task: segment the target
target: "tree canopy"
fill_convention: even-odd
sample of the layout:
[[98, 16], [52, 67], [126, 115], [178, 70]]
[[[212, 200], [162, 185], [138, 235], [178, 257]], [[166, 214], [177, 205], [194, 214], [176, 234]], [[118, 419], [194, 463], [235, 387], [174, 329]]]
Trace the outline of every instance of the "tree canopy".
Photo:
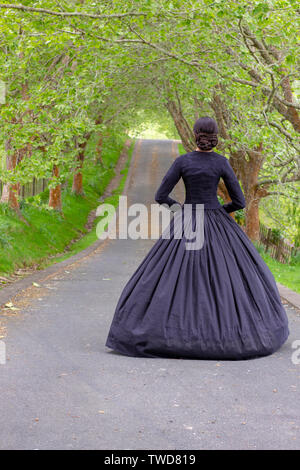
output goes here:
[[[85, 143], [93, 131], [102, 134], [137, 129], [146, 121], [157, 123], [170, 137], [174, 137], [174, 125], [187, 152], [194, 147], [192, 127], [194, 119], [202, 115], [213, 115], [218, 123], [220, 135], [218, 150], [227, 156], [241, 182], [247, 200], [246, 215], [247, 232], [253, 239], [257, 238], [259, 226], [258, 208], [261, 203], [279, 198], [293, 211], [298, 204], [297, 193], [300, 175], [299, 142], [300, 120], [299, 107], [299, 6], [295, 0], [239, 1], [152, 0], [104, 1], [98, 4], [89, 0], [59, 1], [24, 1], [19, 4], [0, 4], [0, 79], [6, 86], [5, 103], [0, 104], [0, 144], [5, 152], [6, 164], [1, 173], [1, 180], [7, 183], [6, 198], [13, 200], [18, 184], [28, 182], [34, 177], [50, 177], [53, 189], [73, 171], [81, 171]], [[220, 194], [226, 201], [226, 189], [220, 185]], [[294, 227], [292, 237], [298, 231]]]

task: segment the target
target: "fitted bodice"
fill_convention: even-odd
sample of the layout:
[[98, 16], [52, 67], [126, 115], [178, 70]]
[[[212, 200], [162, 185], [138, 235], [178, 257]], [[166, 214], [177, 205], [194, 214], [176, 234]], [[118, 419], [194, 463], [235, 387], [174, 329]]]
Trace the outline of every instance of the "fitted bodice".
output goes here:
[[155, 200], [161, 204], [166, 204], [170, 207], [178, 202], [168, 196], [181, 177], [184, 182], [186, 193], [184, 204], [204, 204], [204, 209], [217, 209], [222, 207], [217, 197], [217, 193], [218, 183], [222, 177], [232, 201], [231, 203], [224, 204], [223, 206], [227, 212], [231, 212], [241, 208], [245, 207], [245, 199], [235, 174], [227, 158], [215, 152], [208, 152], [192, 151], [176, 158], [163, 179], [155, 195]]
[[185, 203], [202, 203], [206, 205], [206, 207], [215, 208], [221, 207], [217, 197], [217, 189], [220, 178], [220, 169], [219, 158], [215, 153], [194, 151], [189, 154], [187, 154], [181, 163], [181, 176], [184, 182], [186, 194]]

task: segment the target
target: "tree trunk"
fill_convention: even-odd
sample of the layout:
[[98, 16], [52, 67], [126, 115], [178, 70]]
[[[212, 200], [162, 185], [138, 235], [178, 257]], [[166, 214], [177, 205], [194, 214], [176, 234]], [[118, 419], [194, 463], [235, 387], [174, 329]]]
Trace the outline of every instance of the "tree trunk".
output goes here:
[[[2, 203], [8, 203], [11, 208], [19, 212], [19, 204], [18, 197], [20, 184], [18, 183], [13, 184], [9, 183], [5, 183], [3, 187], [2, 195], [1, 200]], [[13, 172], [17, 164], [18, 159], [17, 156], [17, 152], [12, 153], [8, 152], [6, 158], [6, 164], [7, 170]]]
[[100, 134], [97, 144], [96, 149], [96, 160], [95, 158], [96, 164], [98, 163], [102, 165], [100, 166], [104, 166], [103, 159], [102, 159], [103, 141], [103, 134]]
[[18, 196], [19, 192], [19, 187], [20, 187], [19, 183], [15, 183], [17, 184], [4, 184], [0, 203], [8, 203], [11, 208], [16, 211], [19, 211], [20, 207], [19, 206]]
[[82, 172], [79, 171], [74, 174], [72, 188], [72, 192], [77, 195], [84, 195], [83, 186], [83, 177]]
[[78, 165], [73, 178], [72, 191], [74, 193], [78, 195], [82, 195], [84, 194], [83, 187], [83, 179], [82, 170], [84, 159], [84, 151], [86, 144], [85, 142], [85, 145], [81, 144], [80, 145], [81, 150], [80, 151], [77, 157], [78, 163]]
[[88, 132], [84, 134], [84, 141], [81, 143], [77, 145], [78, 149], [77, 161], [77, 165], [73, 179], [72, 190], [72, 192], [78, 195], [84, 195], [83, 186], [83, 178], [82, 171], [85, 155], [85, 150], [89, 139], [91, 135], [91, 132]]
[[193, 131], [192, 131], [182, 113], [182, 110], [177, 105], [174, 100], [169, 99], [166, 106], [173, 120], [177, 130], [181, 138], [183, 146], [187, 152], [194, 150], [196, 146]]
[[[21, 160], [25, 157], [29, 157], [32, 153], [32, 144], [30, 143], [23, 148], [16, 151], [10, 155], [9, 151], [10, 147], [10, 141], [7, 141], [6, 146], [7, 153], [6, 162], [6, 166], [7, 170], [9, 170], [13, 172], [16, 167]], [[15, 210], [19, 211], [19, 206], [18, 197], [20, 193], [20, 183], [15, 183], [13, 184], [9, 183], [4, 184], [0, 203], [1, 202], [6, 202]]]
[[[292, 107], [288, 107], [287, 113], [288, 115], [288, 119], [292, 125], [295, 131], [300, 132], [300, 117], [299, 113], [296, 108]], [[282, 80], [281, 84], [284, 94], [284, 98], [288, 101], [292, 103], [296, 102], [295, 101], [293, 93], [290, 82], [290, 79], [288, 75]]]
[[259, 240], [259, 208], [260, 198], [255, 198], [255, 197], [250, 201], [246, 199], [247, 204], [246, 205], [245, 215], [246, 223], [246, 233], [251, 240], [255, 241]]
[[[11, 142], [12, 138], [8, 138], [5, 145], [6, 147], [6, 168], [13, 173], [17, 165], [26, 155], [30, 156], [32, 152], [32, 144], [30, 143], [26, 144], [24, 148], [11, 152], [10, 151], [12, 146]], [[0, 203], [7, 202], [11, 208], [18, 212], [20, 212], [19, 202], [18, 198], [20, 191], [20, 183], [17, 182], [13, 184], [9, 183], [4, 184]], [[24, 101], [28, 101], [29, 97], [28, 88], [28, 82], [26, 81], [22, 84], [21, 91], [21, 96]], [[12, 120], [13, 123], [22, 123], [22, 117], [13, 117]], [[28, 113], [32, 118], [32, 111], [26, 110], [23, 114], [24, 117]], [[24, 54], [22, 51], [19, 55], [20, 58], [23, 58]]]
[[262, 154], [263, 147], [261, 142], [255, 150], [247, 150], [248, 160], [244, 159], [240, 166], [240, 174], [246, 201], [245, 218], [246, 232], [249, 238], [254, 241], [259, 240], [259, 208], [260, 200], [268, 194], [265, 188], [259, 188], [258, 182], [259, 174], [263, 165], [264, 157]]
[[[58, 184], [55, 188], [50, 188], [49, 195], [49, 207], [51, 207], [56, 210], [60, 211], [62, 210], [61, 197], [61, 184]], [[52, 173], [54, 177], [58, 177], [59, 175], [59, 170], [58, 166], [54, 164], [53, 167]]]

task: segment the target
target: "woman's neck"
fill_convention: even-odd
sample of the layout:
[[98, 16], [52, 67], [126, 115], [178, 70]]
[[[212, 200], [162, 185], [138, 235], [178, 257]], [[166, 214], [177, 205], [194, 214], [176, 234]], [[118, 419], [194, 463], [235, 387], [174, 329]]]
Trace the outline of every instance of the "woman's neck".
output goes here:
[[208, 153], [214, 151], [212, 149], [208, 151], [205, 151], [198, 148], [197, 148], [194, 150], [201, 152], [203, 152]]

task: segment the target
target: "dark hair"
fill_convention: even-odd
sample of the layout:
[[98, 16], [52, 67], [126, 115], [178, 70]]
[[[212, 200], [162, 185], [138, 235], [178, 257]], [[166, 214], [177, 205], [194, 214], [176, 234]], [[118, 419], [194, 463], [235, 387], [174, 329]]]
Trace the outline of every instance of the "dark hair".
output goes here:
[[218, 127], [216, 121], [212, 118], [206, 116], [198, 119], [195, 123], [193, 127], [195, 138], [196, 143], [199, 149], [206, 151], [210, 150], [218, 144], [218, 136], [217, 138], [218, 131]]

